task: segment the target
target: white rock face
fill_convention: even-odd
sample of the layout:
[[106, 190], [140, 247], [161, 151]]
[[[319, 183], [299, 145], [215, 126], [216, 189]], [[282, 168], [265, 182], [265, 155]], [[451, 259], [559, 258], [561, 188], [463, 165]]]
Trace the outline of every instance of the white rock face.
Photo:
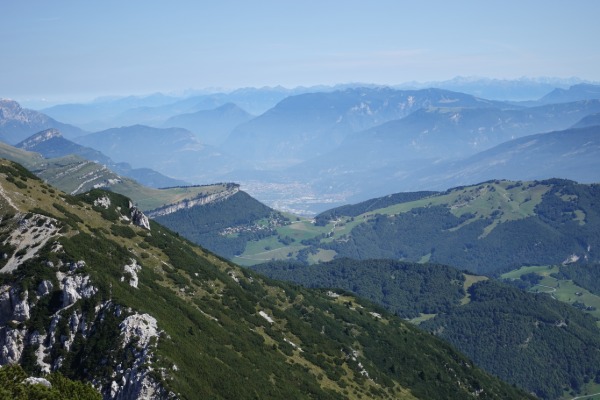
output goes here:
[[148, 346], [151, 338], [158, 337], [157, 320], [148, 314], [135, 314], [126, 318], [120, 325], [121, 332], [123, 336], [124, 343], [125, 345], [131, 341], [133, 337], [139, 337], [138, 346], [144, 347]]
[[580, 258], [578, 255], [574, 254], [573, 254], [568, 257], [562, 263], [562, 265], [566, 265], [571, 264], [577, 262]]
[[5, 285], [0, 286], [0, 326], [4, 325], [6, 322], [12, 318], [13, 310], [11, 296], [10, 291], [11, 293], [11, 286]]
[[148, 230], [150, 230], [150, 225], [148, 217], [141, 211], [136, 207], [132, 207], [131, 210], [131, 221], [136, 225]]
[[240, 282], [238, 277], [237, 277], [233, 271], [229, 271], [228, 273], [228, 277], [229, 276], [237, 283], [239, 283]]
[[[125, 265], [123, 268], [124, 272], [129, 274], [130, 276], [129, 283], [131, 287], [137, 288], [138, 287], [138, 283], [139, 281], [137, 273], [142, 269], [141, 265], [137, 264], [136, 260], [135, 259], [131, 259], [131, 264]], [[120, 278], [123, 282], [124, 278], [124, 277]]]
[[300, 352], [304, 352], [303, 351], [299, 346], [288, 339], [286, 338], [284, 338], [284, 342], [285, 342], [289, 344], [295, 349], [299, 350]]
[[67, 263], [68, 267], [69, 265], [69, 270], [72, 272], [85, 267], [86, 265], [85, 261], [81, 260], [80, 261], [71, 263], [69, 264]]
[[125, 371], [119, 370], [117, 372], [123, 375], [121, 382], [111, 381], [110, 394], [112, 398], [117, 400], [132, 399], [154, 399], [158, 397], [161, 392], [161, 388], [149, 375], [149, 370], [143, 367], [151, 354], [151, 338], [158, 338], [159, 333], [156, 319], [148, 314], [133, 314], [125, 319], [120, 325], [123, 341], [123, 347], [125, 348], [131, 344], [134, 339], [138, 340], [134, 349], [135, 359], [133, 367], [129, 368]]
[[274, 320], [265, 312], [261, 310], [260, 312], [259, 310], [259, 315], [269, 322], [270, 324], [274, 323]]
[[19, 363], [23, 351], [26, 332], [26, 329], [18, 330], [20, 329], [6, 329], [3, 334], [0, 334], [0, 343], [2, 346], [0, 349], [0, 365], [11, 364]]
[[35, 352], [38, 366], [41, 368], [42, 373], [51, 373], [51, 365], [44, 360], [47, 354], [48, 349], [45, 345], [45, 340], [46, 336], [42, 336], [37, 330], [30, 335], [29, 339], [29, 343], [34, 346], [38, 346]]
[[110, 390], [110, 398], [112, 399], [116, 398], [120, 388], [116, 381], [112, 381], [111, 383]]
[[108, 209], [111, 204], [111, 203], [110, 199], [106, 196], [99, 198], [94, 200], [94, 206], [98, 206]]
[[22, 292], [19, 296], [13, 291], [11, 291], [11, 299], [13, 303], [13, 320], [21, 322], [28, 320], [30, 317], [30, 308], [28, 302], [27, 303], [28, 297], [28, 292]]
[[[63, 360], [62, 356], [49, 363], [43, 360], [50, 355], [50, 349], [57, 343], [61, 344], [65, 351], [69, 351], [76, 334], [81, 333], [86, 339], [94, 325], [85, 321], [86, 315], [79, 311], [69, 312], [68, 309], [73, 299], [87, 296], [90, 292], [89, 277], [79, 276], [66, 276], [62, 280], [70, 294], [67, 306], [55, 313], [46, 329], [47, 334], [41, 334], [37, 331], [28, 334], [27, 329], [13, 329], [4, 324], [0, 324], [0, 365], [20, 362], [23, 354], [23, 350], [27, 344], [33, 345], [37, 348], [35, 353], [38, 364], [43, 372], [48, 373], [60, 367]], [[133, 361], [117, 365], [115, 369], [115, 376], [120, 375], [121, 379], [102, 383], [105, 398], [119, 400], [170, 398], [162, 387], [150, 375], [152, 368], [148, 367], [159, 336], [156, 319], [148, 314], [133, 314], [124, 319], [120, 325], [122, 343], [122, 347], [133, 354]], [[10, 319], [14, 314], [14, 306], [12, 298], [22, 298], [21, 293], [7, 285], [0, 287], [0, 303], [2, 307], [4, 320]], [[100, 316], [104, 313], [120, 314], [122, 310], [108, 301], [98, 305], [95, 310], [96, 316]], [[67, 330], [61, 332], [58, 328], [60, 321], [67, 318]], [[46, 384], [43, 380], [31, 380], [27, 383], [34, 384]], [[73, 288], [78, 288], [78, 295], [73, 295]], [[120, 343], [115, 339], [115, 344]]]
[[159, 385], [150, 378], [147, 373], [140, 374], [140, 372], [136, 370], [130, 370], [128, 374], [124, 375], [120, 385], [113, 381], [115, 385], [111, 387], [111, 395], [113, 387], [115, 390], [112, 399], [117, 400], [152, 400], [160, 398], [161, 389]]
[[[72, 262], [61, 261], [64, 250], [56, 241], [52, 247], [59, 260], [52, 262], [40, 260], [40, 265], [57, 276], [58, 286], [52, 279], [44, 280], [36, 287], [28, 288], [34, 291], [21, 290], [20, 283], [0, 284], [0, 365], [21, 363], [25, 346], [34, 346], [34, 360], [44, 373], [50, 373], [60, 367], [66, 358], [50, 351], [57, 346], [64, 351], [71, 351], [77, 335], [81, 335], [82, 340], [86, 341], [93, 330], [104, 321], [104, 316], [111, 313], [121, 319], [132, 310], [121, 310], [110, 301], [95, 304], [94, 309], [85, 311], [73, 306], [78, 300], [93, 297], [98, 291], [85, 271], [86, 264], [83, 260]], [[105, 398], [124, 400], [166, 398], [170, 395], [152, 377], [152, 354], [155, 348], [159, 333], [156, 320], [148, 314], [135, 314], [126, 318], [120, 326], [124, 348], [131, 357], [119, 361], [124, 365], [113, 366], [120, 379], [114, 381], [104, 378], [95, 383], [101, 387]], [[48, 241], [59, 236], [56, 221], [44, 216], [34, 214], [27, 217], [17, 213], [13, 221], [18, 223], [7, 239], [17, 250], [6, 256], [7, 262], [1, 272], [9, 274], [26, 260], [35, 257]], [[26, 323], [33, 315], [39, 299], [58, 289], [62, 291], [60, 308], [49, 316], [49, 322], [35, 331], [28, 331]], [[132, 287], [137, 287], [140, 267], [134, 259], [122, 269], [130, 276], [129, 283]], [[25, 381], [30, 384], [50, 385], [47, 380], [30, 378]], [[115, 337], [114, 345], [118, 347], [121, 342]], [[143, 216], [143, 220], [149, 229], [149, 220]]]
[[218, 201], [224, 200], [239, 192], [239, 186], [232, 186], [232, 187], [217, 193], [209, 195], [200, 195], [199, 197], [192, 199], [187, 199], [180, 202], [165, 206], [148, 212], [148, 216], [151, 218], [168, 215], [177, 211], [193, 207], [199, 205], [203, 205]]
[[48, 294], [52, 291], [53, 287], [52, 283], [47, 280], [43, 280], [39, 285], [37, 291], [37, 296], [42, 297]]
[[0, 287], [0, 329], [7, 321], [16, 321], [20, 322], [25, 321], [30, 318], [30, 307], [28, 303], [28, 293], [24, 292], [22, 295], [10, 286], [5, 285]]
[[19, 227], [11, 232], [8, 242], [15, 247], [15, 251], [4, 266], [0, 271], [6, 273], [14, 270], [25, 261], [34, 257], [41, 248], [47, 243], [50, 238], [58, 236], [57, 220], [38, 214], [34, 214], [29, 219], [22, 218], [19, 222]]
[[45, 378], [29, 377], [23, 381], [23, 383], [32, 385], [37, 384], [50, 388], [52, 387], [51, 383], [47, 380]]
[[74, 276], [65, 276], [60, 283], [61, 288], [63, 291], [63, 308], [70, 306], [78, 300], [82, 298], [91, 298], [98, 290], [91, 285], [89, 276], [76, 275]]

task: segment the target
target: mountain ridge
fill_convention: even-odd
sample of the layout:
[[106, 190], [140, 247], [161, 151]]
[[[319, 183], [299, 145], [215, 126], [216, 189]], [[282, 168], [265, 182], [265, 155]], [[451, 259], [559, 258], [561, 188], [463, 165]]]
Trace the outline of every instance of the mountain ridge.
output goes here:
[[116, 163], [111, 159], [99, 151], [91, 148], [79, 145], [74, 142], [64, 138], [58, 130], [52, 128], [35, 134], [16, 144], [15, 146], [24, 150], [37, 152], [41, 154], [46, 158], [58, 158], [72, 155], [76, 155], [88, 160], [104, 165], [116, 173], [136, 180], [142, 184], [148, 186], [155, 188], [188, 185], [185, 181], [174, 179], [147, 168], [133, 168], [127, 163]]
[[426, 168], [415, 175], [420, 185], [443, 190], [446, 185], [463, 185], [473, 181], [483, 181], [499, 177], [510, 180], [538, 180], [559, 177], [585, 183], [595, 183], [600, 181], [600, 177], [596, 172], [600, 167], [597, 160], [600, 153], [600, 124], [591, 126], [526, 136], [506, 142], [462, 160], [446, 163], [437, 168]]
[[[226, 184], [180, 186], [161, 189], [150, 188], [140, 184], [132, 179], [120, 176], [105, 166], [82, 158], [78, 156], [68, 156], [51, 159], [45, 159], [38, 153], [29, 152], [0, 142], [0, 157], [18, 162], [47, 182], [72, 195], [88, 191], [97, 188], [105, 188], [132, 198], [136, 204], [143, 210], [152, 210], [172, 203], [176, 203], [199, 196], [206, 195], [223, 190]], [[144, 173], [152, 173], [151, 170]]]
[[[451, 109], [443, 108], [421, 109], [401, 119], [391, 121], [351, 135], [334, 150], [289, 168], [285, 173], [297, 181], [309, 182], [315, 192], [348, 192], [348, 201], [358, 201], [392, 192], [426, 190], [443, 190], [457, 185], [472, 184], [486, 180], [499, 178], [514, 179], [542, 179], [555, 177], [578, 180], [594, 175], [595, 168], [585, 168], [576, 158], [572, 159], [574, 167], [569, 172], [565, 166], [553, 162], [561, 155], [548, 152], [546, 158], [539, 157], [537, 163], [523, 171], [536, 170], [541, 174], [520, 176], [513, 174], [505, 174], [501, 165], [490, 163], [496, 170], [496, 175], [469, 175], [466, 168], [460, 180], [446, 180], [449, 170], [489, 153], [494, 148], [508, 148], [511, 140], [516, 147], [520, 137], [537, 134], [541, 146], [544, 138], [540, 132], [549, 132], [565, 129], [564, 145], [570, 147], [567, 131], [582, 119], [600, 109], [600, 100], [585, 100], [572, 103], [515, 110], [483, 109]], [[544, 171], [541, 166], [556, 165], [556, 169], [548, 168]], [[524, 164], [527, 153], [521, 152]], [[553, 140], [551, 135], [544, 137], [549, 141]], [[575, 138], [573, 143], [582, 143]]]
[[179, 127], [187, 129], [193, 132], [203, 144], [204, 143], [215, 146], [220, 145], [234, 128], [239, 125], [249, 120], [254, 117], [234, 103], [227, 103], [212, 110], [201, 110], [193, 113], [179, 114], [168, 119], [161, 125], [164, 127]]
[[289, 97], [283, 100], [270, 110], [233, 130], [225, 143], [226, 148], [233, 154], [252, 154], [253, 161], [265, 166], [268, 161], [277, 164], [282, 160], [282, 155], [288, 155], [290, 160], [287, 164], [315, 156], [314, 150], [318, 149], [316, 154], [324, 154], [335, 147], [350, 133], [366, 129], [393, 119], [398, 119], [422, 107], [435, 105], [490, 106], [504, 103], [475, 98], [469, 95], [437, 89], [426, 89], [414, 91], [403, 91], [386, 88], [359, 88], [325, 93], [310, 93]]
[[107, 155], [117, 162], [127, 162], [135, 168], [148, 167], [173, 178], [195, 183], [215, 181], [215, 177], [223, 175], [243, 162], [229, 156], [215, 147], [201, 143], [192, 132], [182, 128], [158, 128], [142, 125], [134, 125], [118, 128], [113, 128], [79, 137], [74, 140], [76, 143], [96, 149]]

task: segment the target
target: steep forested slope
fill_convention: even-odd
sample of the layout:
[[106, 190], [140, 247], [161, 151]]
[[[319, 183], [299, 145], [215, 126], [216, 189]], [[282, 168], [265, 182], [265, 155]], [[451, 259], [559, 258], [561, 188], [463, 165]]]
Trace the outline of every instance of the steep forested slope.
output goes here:
[[[422, 327], [447, 340], [474, 359], [478, 365], [507, 381], [534, 393], [543, 399], [559, 399], [565, 392], [585, 394], [587, 384], [600, 381], [600, 336], [595, 319], [576, 308], [553, 299], [547, 294], [533, 294], [481, 277], [466, 275], [450, 267], [430, 264], [415, 264], [390, 260], [357, 260], [342, 259], [312, 266], [279, 262], [251, 267], [269, 276], [290, 281], [314, 288], [344, 289], [372, 300], [401, 316], [415, 319]], [[575, 271], [581, 269], [571, 266], [562, 269]]]

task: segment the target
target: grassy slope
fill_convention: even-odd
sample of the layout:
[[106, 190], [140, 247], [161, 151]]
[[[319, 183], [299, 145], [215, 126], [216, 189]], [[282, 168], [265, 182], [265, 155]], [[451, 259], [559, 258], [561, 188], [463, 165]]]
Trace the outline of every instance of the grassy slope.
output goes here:
[[24, 166], [28, 168], [42, 161], [43, 157], [37, 153], [29, 152], [24, 150], [18, 149], [3, 142], [0, 142], [0, 153], [2, 157], [19, 163]]
[[559, 279], [550, 275], [559, 273], [559, 266], [527, 266], [519, 269], [511, 271], [501, 275], [501, 279], [512, 280], [518, 280], [523, 274], [534, 273], [541, 276], [542, 280], [537, 284], [528, 289], [532, 293], [549, 293], [553, 298], [571, 305], [577, 301], [595, 309], [583, 310], [600, 320], [600, 297], [586, 289], [579, 286], [571, 280]]

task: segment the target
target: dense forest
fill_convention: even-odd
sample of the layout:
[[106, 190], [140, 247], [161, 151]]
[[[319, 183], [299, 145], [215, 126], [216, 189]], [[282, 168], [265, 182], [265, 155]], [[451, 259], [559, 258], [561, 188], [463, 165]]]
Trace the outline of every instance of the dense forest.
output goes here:
[[255, 270], [275, 279], [286, 280], [308, 287], [332, 288], [346, 290], [377, 303], [404, 318], [415, 318], [421, 313], [430, 314], [445, 312], [458, 305], [465, 294], [463, 287], [465, 279], [464, 274], [455, 269], [441, 265], [425, 264], [424, 265], [385, 259], [357, 261], [350, 259], [338, 259], [331, 262], [310, 266], [299, 263], [273, 262], [252, 267]]
[[486, 281], [475, 284], [469, 290], [471, 302], [425, 322], [420, 326], [447, 340], [474, 360], [477, 364], [508, 382], [534, 392], [538, 397], [549, 399], [560, 397], [564, 391], [576, 393], [583, 385], [592, 381], [600, 382], [600, 336], [593, 318], [566, 304], [559, 302], [544, 294], [535, 295], [494, 281]]
[[442, 193], [434, 192], [399, 193], [356, 204], [335, 208], [319, 215], [313, 220], [291, 221], [242, 192], [222, 201], [178, 211], [155, 219], [185, 237], [229, 259], [240, 256], [250, 264], [264, 261], [263, 250], [278, 250], [270, 254], [273, 259], [296, 260], [305, 263], [328, 261], [333, 258], [376, 259], [386, 258], [414, 262], [429, 262], [448, 265], [474, 273], [495, 276], [525, 265], [556, 265], [574, 257], [600, 263], [600, 209], [596, 206], [600, 200], [600, 184], [579, 184], [570, 180], [552, 179], [546, 181], [518, 182], [494, 180], [470, 186], [454, 188]]

